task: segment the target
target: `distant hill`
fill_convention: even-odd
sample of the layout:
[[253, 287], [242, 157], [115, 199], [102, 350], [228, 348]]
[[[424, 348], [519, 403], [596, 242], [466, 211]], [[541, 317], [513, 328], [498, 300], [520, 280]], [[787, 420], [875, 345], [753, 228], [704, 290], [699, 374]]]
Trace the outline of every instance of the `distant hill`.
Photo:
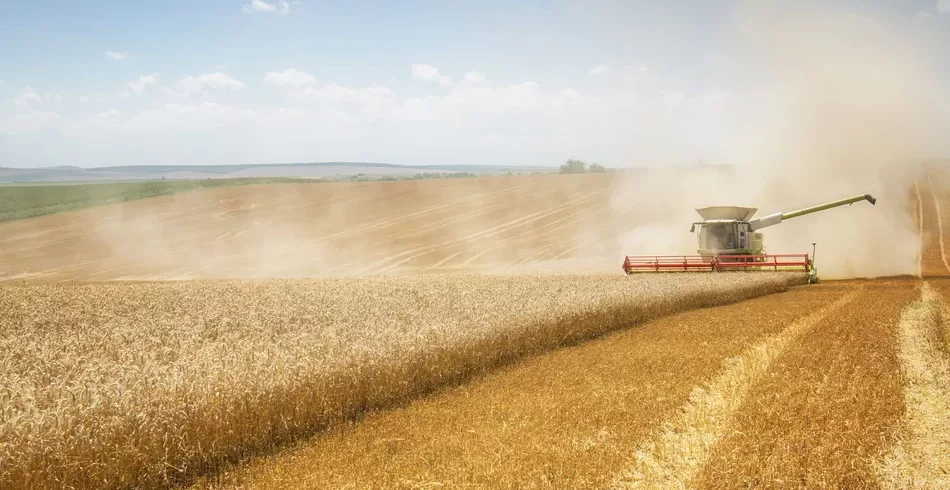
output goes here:
[[157, 180], [165, 179], [176, 180], [219, 178], [255, 178], [259, 177], [340, 178], [360, 174], [377, 176], [440, 172], [465, 172], [479, 174], [527, 173], [538, 172], [556, 172], [558, 167], [524, 166], [517, 167], [489, 165], [435, 165], [415, 166], [370, 162], [314, 162], [310, 163], [288, 163], [233, 165], [178, 165], [114, 166], [85, 168], [70, 166], [31, 168], [12, 168], [0, 167], [0, 182], [15, 183], [48, 182], [103, 182]]

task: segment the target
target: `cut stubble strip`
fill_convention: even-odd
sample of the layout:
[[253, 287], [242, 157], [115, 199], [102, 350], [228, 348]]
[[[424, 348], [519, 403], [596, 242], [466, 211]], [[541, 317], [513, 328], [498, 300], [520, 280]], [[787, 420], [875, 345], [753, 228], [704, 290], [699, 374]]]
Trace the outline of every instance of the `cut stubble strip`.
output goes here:
[[878, 480], [883, 488], [950, 488], [950, 388], [950, 361], [937, 345], [946, 309], [938, 296], [925, 281], [922, 285], [921, 298], [904, 309], [899, 324], [899, 356], [904, 373], [906, 411], [903, 418], [899, 435], [895, 444], [878, 465]]
[[665, 424], [657, 436], [636, 450], [632, 467], [615, 477], [610, 488], [685, 488], [696, 473], [701, 470], [715, 445], [725, 434], [733, 415], [743, 403], [750, 389], [790, 344], [811, 330], [831, 312], [853, 301], [861, 293], [859, 289], [848, 293], [832, 303], [791, 324], [788, 328], [751, 347], [739, 355], [725, 360], [723, 371], [706, 385], [696, 387], [676, 418]]

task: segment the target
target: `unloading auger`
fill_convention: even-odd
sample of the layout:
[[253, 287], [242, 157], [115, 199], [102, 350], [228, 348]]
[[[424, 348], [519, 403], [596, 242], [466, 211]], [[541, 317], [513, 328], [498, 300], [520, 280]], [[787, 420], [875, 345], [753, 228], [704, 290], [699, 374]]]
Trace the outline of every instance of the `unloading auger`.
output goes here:
[[786, 220], [866, 200], [875, 206], [877, 200], [869, 193], [785, 213], [777, 213], [760, 218], [752, 219], [758, 208], [734, 206], [714, 206], [696, 209], [704, 221], [693, 223], [690, 232], [697, 232], [698, 255], [686, 256], [625, 256], [623, 268], [627, 274], [656, 272], [714, 272], [737, 271], [781, 271], [802, 272], [806, 274], [810, 283], [817, 282], [817, 269], [814, 262], [814, 242], [811, 256], [807, 253], [770, 255], [765, 253], [764, 236], [758, 230], [781, 223]]

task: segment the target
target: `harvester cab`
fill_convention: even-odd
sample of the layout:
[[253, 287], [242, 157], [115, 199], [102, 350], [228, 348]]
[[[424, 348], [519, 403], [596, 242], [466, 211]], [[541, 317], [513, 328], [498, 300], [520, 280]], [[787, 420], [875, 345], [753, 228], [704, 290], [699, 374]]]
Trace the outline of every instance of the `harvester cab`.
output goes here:
[[817, 269], [814, 263], [814, 248], [810, 257], [808, 253], [769, 255], [765, 253], [764, 236], [759, 230], [788, 220], [817, 212], [866, 200], [875, 205], [877, 200], [869, 194], [865, 194], [785, 213], [777, 213], [752, 220], [758, 208], [734, 206], [714, 206], [696, 209], [703, 221], [693, 223], [690, 231], [696, 233], [698, 250], [697, 256], [625, 256], [623, 267], [627, 274], [642, 272], [759, 271], [792, 271], [805, 273], [810, 283], [817, 282]]

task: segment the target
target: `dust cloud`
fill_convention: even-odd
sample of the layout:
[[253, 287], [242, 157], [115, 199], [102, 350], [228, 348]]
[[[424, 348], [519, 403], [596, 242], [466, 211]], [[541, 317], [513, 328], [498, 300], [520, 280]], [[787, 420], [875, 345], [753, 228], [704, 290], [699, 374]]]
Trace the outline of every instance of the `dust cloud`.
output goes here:
[[[534, 176], [323, 184], [278, 184], [226, 187], [209, 191], [189, 192], [78, 211], [70, 215], [52, 215], [35, 222], [33, 226], [59, 230], [55, 257], [35, 254], [36, 240], [27, 235], [7, 255], [25, 271], [41, 270], [49, 280], [162, 280], [326, 277], [483, 271], [512, 271], [524, 266], [545, 272], [553, 270], [548, 264], [533, 265], [545, 259], [574, 252], [569, 239], [600, 211], [611, 190], [604, 185], [607, 175], [576, 176], [542, 175]], [[616, 255], [610, 259], [610, 271], [618, 273], [620, 260]]]
[[867, 17], [847, 10], [797, 1], [782, 7], [770, 2], [745, 2], [736, 10], [730, 40], [732, 59], [748, 85], [732, 95], [736, 140], [729, 143], [731, 171], [657, 170], [643, 176], [633, 176], [613, 198], [612, 207], [642, 207], [649, 219], [618, 238], [626, 253], [696, 253], [695, 236], [688, 232], [689, 223], [700, 219], [694, 208], [712, 205], [740, 205], [758, 207], [757, 218], [868, 192], [878, 198], [876, 207], [864, 202], [791, 220], [763, 230], [767, 253], [811, 253], [813, 242], [817, 242], [817, 266], [824, 279], [916, 274], [919, 245], [916, 221], [911, 213], [914, 180], [920, 175], [922, 161], [940, 151], [940, 128], [946, 127], [946, 115], [934, 108], [946, 93], [928, 64], [928, 54], [909, 33], [908, 19]]

